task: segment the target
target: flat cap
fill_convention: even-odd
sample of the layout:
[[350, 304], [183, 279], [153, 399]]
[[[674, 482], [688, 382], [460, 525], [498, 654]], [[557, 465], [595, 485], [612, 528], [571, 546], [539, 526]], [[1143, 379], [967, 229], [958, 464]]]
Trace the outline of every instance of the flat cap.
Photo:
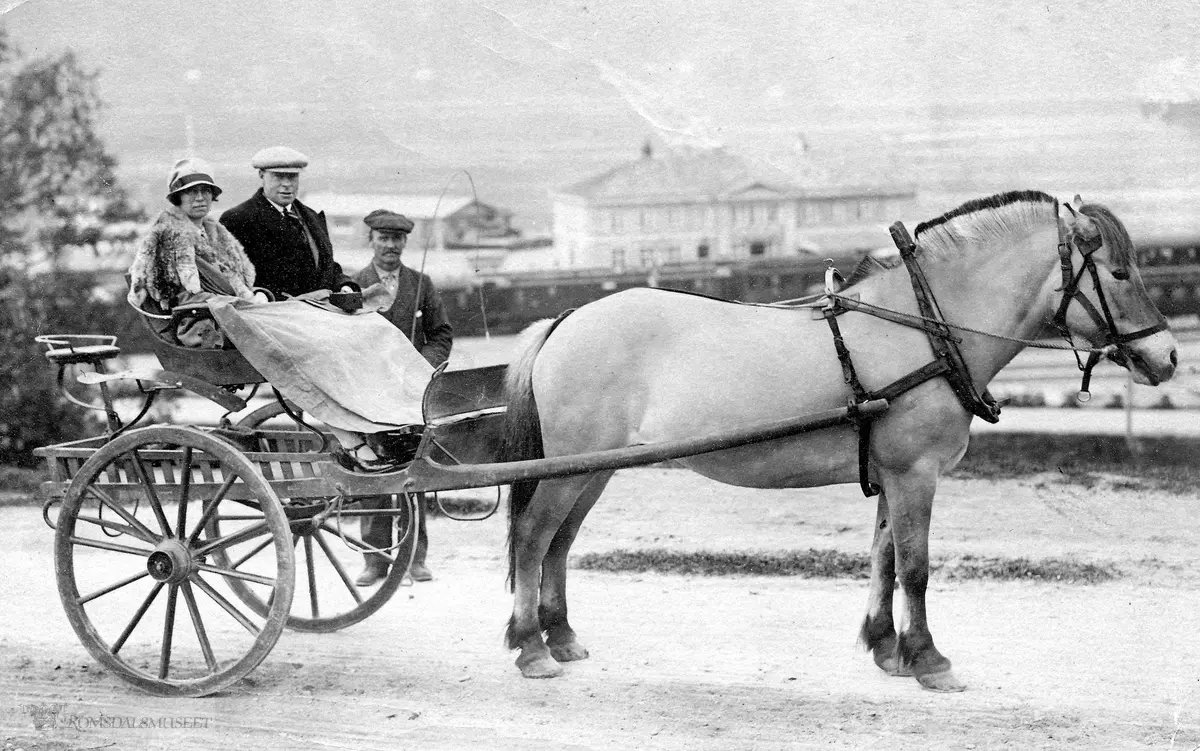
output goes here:
[[410, 233], [414, 227], [414, 223], [404, 215], [384, 209], [376, 209], [368, 214], [363, 220], [371, 230], [386, 230]]
[[256, 169], [283, 172], [298, 173], [308, 165], [309, 159], [303, 154], [286, 146], [273, 146], [261, 150], [252, 157], [251, 166]]

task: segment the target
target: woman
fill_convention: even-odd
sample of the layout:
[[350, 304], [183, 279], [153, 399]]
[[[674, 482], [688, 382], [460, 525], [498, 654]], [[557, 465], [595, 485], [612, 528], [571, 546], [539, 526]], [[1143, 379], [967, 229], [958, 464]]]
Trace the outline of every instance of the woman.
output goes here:
[[[175, 164], [169, 176], [167, 198], [171, 205], [158, 215], [138, 250], [130, 270], [129, 302], [144, 312], [168, 322], [172, 311], [181, 306], [204, 301], [213, 293], [251, 300], [270, 301], [265, 292], [253, 290], [255, 270], [236, 238], [222, 225], [207, 216], [222, 190], [214, 181], [209, 166], [200, 159], [182, 159]], [[168, 323], [162, 333], [186, 347], [222, 347], [225, 339], [208, 316], [187, 316]]]

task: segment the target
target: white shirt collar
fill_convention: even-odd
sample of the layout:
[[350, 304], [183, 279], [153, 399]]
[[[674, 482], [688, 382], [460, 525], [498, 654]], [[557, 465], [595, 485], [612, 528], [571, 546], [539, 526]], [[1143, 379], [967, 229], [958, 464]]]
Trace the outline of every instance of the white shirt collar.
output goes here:
[[390, 277], [398, 279], [399, 268], [389, 271], [383, 269], [373, 262], [373, 265], [377, 274], [381, 280]]

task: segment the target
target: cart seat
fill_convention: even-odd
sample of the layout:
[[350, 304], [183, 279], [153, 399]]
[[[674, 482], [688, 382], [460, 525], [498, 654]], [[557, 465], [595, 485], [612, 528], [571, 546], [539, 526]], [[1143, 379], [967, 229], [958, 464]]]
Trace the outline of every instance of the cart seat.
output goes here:
[[205, 349], [184, 347], [171, 340], [175, 315], [190, 314], [207, 309], [206, 304], [194, 304], [181, 307], [167, 314], [147, 308], [154, 302], [148, 300], [142, 307], [135, 307], [151, 335], [151, 346], [163, 369], [198, 379], [217, 386], [238, 386], [264, 383], [266, 379], [235, 349]]
[[63, 366], [80, 363], [94, 365], [115, 358], [121, 353], [116, 343], [116, 337], [104, 335], [42, 335], [35, 337], [35, 341], [47, 346], [46, 358], [56, 365]]

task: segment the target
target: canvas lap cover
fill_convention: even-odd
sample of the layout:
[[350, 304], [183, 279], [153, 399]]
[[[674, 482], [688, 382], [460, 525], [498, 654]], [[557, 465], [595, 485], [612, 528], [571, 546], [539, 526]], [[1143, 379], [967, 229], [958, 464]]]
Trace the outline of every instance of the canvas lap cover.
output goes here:
[[363, 433], [374, 433], [402, 426], [423, 424], [421, 401], [433, 370], [400, 330], [376, 313], [350, 315], [295, 299], [271, 303], [256, 303], [235, 298], [214, 298], [208, 303], [214, 318], [239, 351], [276, 389], [310, 415], [336, 428]]

